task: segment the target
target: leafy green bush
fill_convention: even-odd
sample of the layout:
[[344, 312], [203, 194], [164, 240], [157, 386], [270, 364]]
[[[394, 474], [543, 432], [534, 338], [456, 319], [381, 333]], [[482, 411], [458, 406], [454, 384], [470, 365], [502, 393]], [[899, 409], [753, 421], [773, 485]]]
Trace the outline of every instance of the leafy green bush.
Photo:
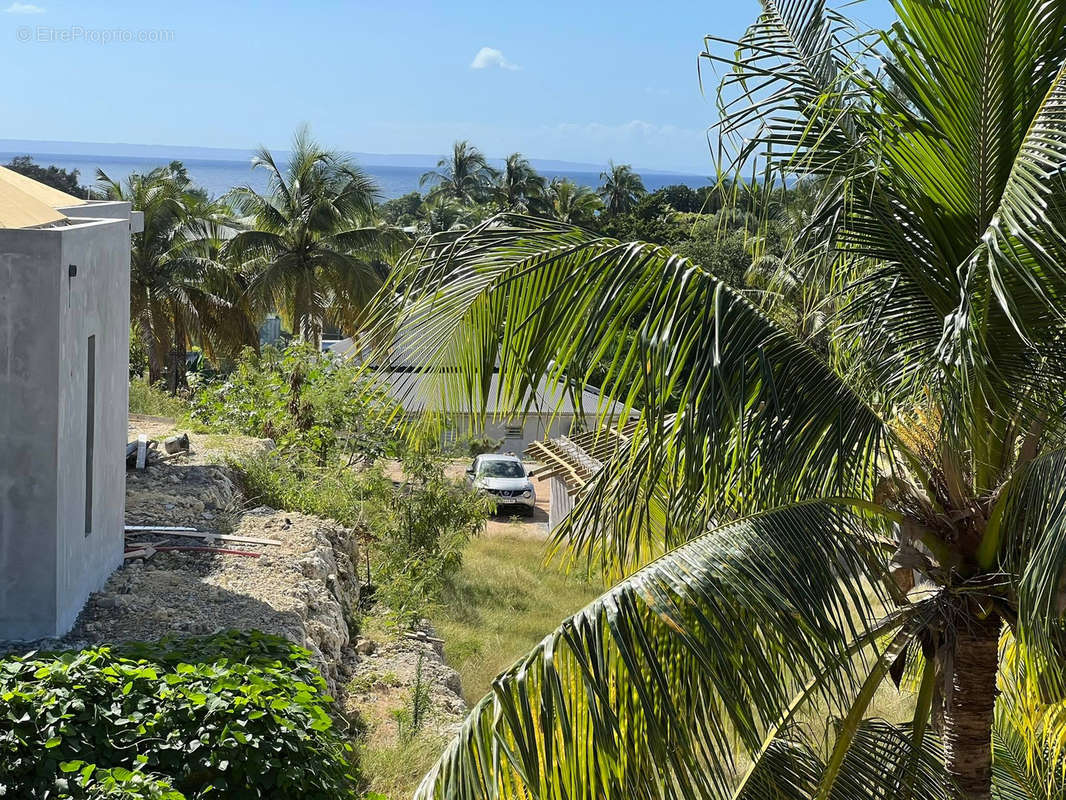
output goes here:
[[340, 467], [321, 468], [314, 465], [296, 462], [275, 451], [247, 456], [233, 461], [232, 465], [241, 475], [244, 495], [253, 503], [333, 519], [348, 527], [363, 528], [369, 524], [368, 511], [372, 517], [375, 500], [384, 489], [375, 479], [376, 471], [367, 474]]
[[212, 636], [8, 658], [0, 662], [0, 794], [15, 797], [148, 797], [169, 800], [215, 796], [230, 798], [340, 798], [353, 796], [354, 773], [348, 759], [349, 750], [328, 712], [331, 704], [321, 677], [310, 664], [308, 652], [284, 640], [256, 632], [233, 632]]
[[480, 454], [497, 452], [505, 440], [484, 435], [465, 434], [454, 441], [449, 449], [451, 454], [461, 457], [473, 458]]
[[378, 597], [400, 627], [411, 627], [423, 617], [427, 606], [459, 569], [463, 551], [469, 541], [483, 526], [489, 512], [490, 502], [485, 496], [446, 476], [439, 453], [409, 452], [404, 459], [404, 472], [408, 479], [388, 493], [384, 513], [380, 514], [376, 526], [380, 588]]
[[282, 351], [267, 347], [258, 356], [251, 348], [244, 351], [234, 371], [222, 381], [205, 385], [193, 398], [193, 417], [218, 430], [273, 439], [281, 452], [294, 459], [325, 465], [342, 452], [350, 454], [351, 459], [372, 460], [385, 452], [394, 434], [387, 421], [389, 404], [383, 395], [370, 389], [350, 363], [316, 351], [308, 344], [295, 344]]
[[61, 798], [87, 798], [91, 800], [187, 800], [186, 795], [173, 788], [170, 782], [141, 771], [148, 759], [144, 756], [136, 756], [137, 768], [132, 770], [121, 767], [109, 768], [98, 768], [94, 765], [80, 761], [64, 762], [59, 765], [64, 776], [57, 781]]

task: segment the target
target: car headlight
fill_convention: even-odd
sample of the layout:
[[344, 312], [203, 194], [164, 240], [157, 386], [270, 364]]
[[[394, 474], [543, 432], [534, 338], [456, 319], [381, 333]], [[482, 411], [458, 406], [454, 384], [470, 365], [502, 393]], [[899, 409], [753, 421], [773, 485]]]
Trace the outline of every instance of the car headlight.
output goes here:
[[527, 498], [532, 496], [532, 491], [528, 489], [523, 492], [523, 496]]

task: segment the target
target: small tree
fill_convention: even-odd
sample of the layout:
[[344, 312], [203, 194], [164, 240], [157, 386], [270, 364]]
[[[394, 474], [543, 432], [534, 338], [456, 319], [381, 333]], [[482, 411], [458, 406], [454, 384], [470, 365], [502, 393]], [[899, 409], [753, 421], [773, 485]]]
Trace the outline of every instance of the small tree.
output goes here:
[[78, 183], [79, 169], [69, 170], [52, 165], [46, 167], [36, 164], [31, 156], [17, 156], [4, 166], [13, 171], [75, 197], [84, 198], [89, 196], [90, 190]]

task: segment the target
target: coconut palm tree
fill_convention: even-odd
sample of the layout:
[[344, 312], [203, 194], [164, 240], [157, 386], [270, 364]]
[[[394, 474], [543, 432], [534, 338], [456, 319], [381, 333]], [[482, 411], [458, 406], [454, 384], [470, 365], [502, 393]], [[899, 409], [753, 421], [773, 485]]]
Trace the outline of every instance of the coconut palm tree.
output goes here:
[[519, 153], [513, 153], [506, 158], [504, 169], [498, 174], [493, 193], [497, 204], [501, 210], [527, 212], [543, 198], [547, 187], [546, 180], [532, 166], [528, 160]]
[[611, 160], [606, 171], [601, 172], [600, 176], [601, 184], [597, 192], [603, 201], [606, 213], [613, 214], [626, 213], [634, 208], [637, 202], [646, 192], [641, 177], [627, 164], [616, 165]]
[[[724, 65], [722, 132], [741, 135], [736, 164], [769, 152], [768, 171], [816, 176], [825, 191], [803, 241], [808, 279], [823, 281], [832, 341], [827, 353], [813, 350], [730, 285], [660, 246], [612, 241], [566, 225], [509, 216], [413, 250], [397, 268], [383, 302], [402, 300], [402, 324], [417, 332], [447, 407], [484, 402], [492, 378], [496, 403], [519, 412], [528, 387], [543, 379], [579, 385], [598, 367], [602, 394], [633, 410], [626, 426], [602, 419], [593, 470], [555, 542], [591, 565], [625, 577], [497, 679], [418, 790], [420, 798], [953, 798], [1062, 797], [1066, 731], [1066, 424], [1062, 384], [1066, 357], [1066, 3], [893, 0], [900, 21], [881, 36], [867, 37], [820, 0], [764, 0], [762, 15], [739, 43], [710, 39], [706, 56]], [[872, 699], [893, 681], [912, 690], [903, 723], [868, 720]]]
[[448, 197], [461, 203], [470, 204], [482, 202], [491, 194], [492, 184], [498, 173], [489, 166], [485, 157], [479, 149], [465, 140], [454, 142], [451, 157], [439, 159], [436, 170], [428, 171], [421, 176], [419, 185], [435, 184], [426, 197], [431, 198], [438, 196]]
[[602, 209], [603, 205], [596, 193], [588, 187], [579, 185], [569, 179], [556, 177], [552, 179], [546, 191], [545, 202], [547, 215], [561, 222], [577, 225], [589, 225], [594, 220], [596, 213]]
[[480, 214], [482, 207], [465, 205], [451, 198], [441, 195], [436, 195], [424, 201], [419, 211], [418, 234], [423, 235], [467, 229], [492, 215], [492, 209]]
[[253, 160], [253, 167], [268, 172], [268, 190], [264, 195], [249, 186], [236, 188], [230, 195], [237, 209], [250, 223], [250, 229], [241, 232], [224, 245], [224, 256], [241, 266], [249, 281], [249, 294], [259, 311], [281, 310], [300, 339], [319, 346], [324, 325], [330, 323], [354, 334], [364, 307], [381, 284], [387, 261], [408, 241], [400, 229], [377, 224], [374, 205], [381, 193], [372, 179], [341, 153], [325, 149], [312, 139], [306, 128], [296, 132], [287, 166], [281, 169], [268, 149], [260, 148]]
[[210, 356], [229, 354], [246, 345], [258, 345], [257, 331], [250, 319], [239, 277], [219, 260], [219, 250], [231, 212], [224, 203], [209, 200], [204, 192], [195, 187], [180, 161], [144, 174], [133, 173], [122, 183], [97, 170], [98, 189], [109, 199], [129, 202], [144, 215], [143, 232], [132, 236], [130, 281], [131, 317], [148, 357], [150, 383], [162, 380], [165, 368], [172, 393], [184, 383], [186, 351], [192, 339], [200, 343]]

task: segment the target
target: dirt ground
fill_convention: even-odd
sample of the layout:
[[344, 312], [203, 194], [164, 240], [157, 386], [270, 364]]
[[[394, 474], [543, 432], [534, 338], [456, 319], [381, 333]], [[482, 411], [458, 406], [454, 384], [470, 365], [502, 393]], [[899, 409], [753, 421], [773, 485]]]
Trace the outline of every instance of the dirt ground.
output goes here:
[[[164, 635], [208, 634], [231, 628], [279, 634], [309, 649], [332, 690], [347, 679], [351, 655], [347, 620], [355, 615], [358, 604], [358, 583], [353, 563], [358, 554], [350, 531], [331, 521], [265, 507], [250, 508], [241, 493], [236, 475], [224, 464], [226, 455], [271, 447], [267, 440], [191, 433], [191, 452], [161, 461], [150, 459], [145, 471], [126, 471], [126, 525], [187, 526], [201, 532], [241, 537], [230, 541], [197, 538], [189, 532], [131, 532], [126, 539], [127, 558], [101, 589], [90, 596], [72, 630], [61, 639], [38, 642], [38, 649], [78, 649], [94, 644], [155, 639]], [[159, 441], [175, 432], [173, 420], [131, 414], [128, 439], [135, 440], [139, 433]], [[6, 650], [25, 651], [29, 647], [21, 644]]]

